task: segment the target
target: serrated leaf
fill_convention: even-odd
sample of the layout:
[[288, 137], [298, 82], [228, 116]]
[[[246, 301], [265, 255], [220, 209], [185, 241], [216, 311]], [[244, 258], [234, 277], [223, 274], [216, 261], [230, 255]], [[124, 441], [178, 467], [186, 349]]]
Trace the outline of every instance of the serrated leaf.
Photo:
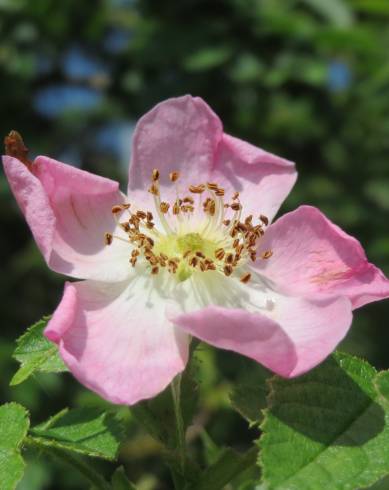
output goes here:
[[111, 482], [112, 486], [112, 490], [136, 490], [136, 488], [128, 479], [126, 475], [125, 471], [123, 467], [118, 467], [120, 468], [117, 468], [112, 477]]
[[120, 422], [111, 414], [102, 412], [99, 409], [89, 408], [83, 409], [76, 409], [69, 411], [65, 409], [47, 421], [31, 429], [31, 433], [39, 444], [56, 448], [73, 451], [82, 454], [93, 457], [98, 457], [110, 460], [114, 460], [118, 451], [119, 446], [122, 439], [122, 430]]
[[25, 464], [20, 454], [21, 445], [27, 433], [29, 426], [29, 418], [27, 410], [19, 404], [14, 403], [11, 403], [0, 406], [0, 486], [1, 490], [11, 490], [15, 489], [17, 484], [23, 476]]
[[389, 402], [389, 371], [385, 371], [378, 373], [375, 379], [375, 385], [377, 388], [380, 394]]
[[263, 434], [259, 442], [261, 450], [260, 459], [266, 486], [269, 490], [314, 490], [324, 488], [340, 490], [352, 490], [369, 486], [389, 473], [389, 401], [376, 390], [375, 383], [378, 378], [380, 387], [386, 392], [387, 374], [377, 374], [374, 368], [364, 361], [345, 354], [335, 353], [331, 358], [309, 373], [296, 379], [286, 380], [276, 377], [270, 381], [269, 407], [262, 425]]
[[67, 369], [58, 353], [57, 346], [43, 336], [43, 331], [47, 324], [49, 318], [45, 317], [30, 327], [17, 341], [17, 346], [12, 356], [22, 364], [11, 380], [11, 385], [16, 385], [24, 381], [35, 372], [62, 372], [67, 370]]
[[271, 373], [259, 365], [256, 365], [248, 360], [247, 368], [239, 380], [235, 383], [234, 388], [230, 395], [230, 400], [233, 407], [238, 412], [252, 425], [259, 424], [263, 417], [262, 411], [267, 405], [266, 397], [268, 390], [266, 382]]

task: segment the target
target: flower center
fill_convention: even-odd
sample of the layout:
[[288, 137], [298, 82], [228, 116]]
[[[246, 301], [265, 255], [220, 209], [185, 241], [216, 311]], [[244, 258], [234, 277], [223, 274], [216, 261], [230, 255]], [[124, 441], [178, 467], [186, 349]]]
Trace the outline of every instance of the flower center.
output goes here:
[[[126, 241], [132, 246], [130, 263], [134, 268], [138, 262], [146, 262], [152, 274], [158, 274], [162, 269], [174, 275], [178, 281], [186, 281], [195, 271], [206, 272], [213, 271], [229, 276], [246, 265], [249, 260], [269, 259], [273, 252], [267, 251], [257, 257], [258, 242], [264, 234], [264, 228], [269, 224], [266, 216], [260, 215], [255, 225], [252, 214], [241, 220], [242, 209], [238, 191], [234, 193], [230, 203], [224, 203], [225, 190], [217, 184], [210, 182], [203, 184], [189, 186], [187, 195], [180, 197], [176, 186], [177, 196], [173, 203], [161, 201], [159, 183], [159, 170], [153, 170], [149, 191], [153, 197], [157, 223], [151, 211], [135, 210], [132, 204], [122, 204], [113, 206], [112, 211], [120, 227], [127, 234], [126, 239], [106, 232], [105, 239], [107, 245], [111, 245], [114, 238]], [[244, 283], [250, 280], [251, 274], [246, 270], [239, 278]], [[176, 183], [179, 177], [178, 172], [172, 172], [169, 176], [172, 183]], [[194, 198], [197, 193], [197, 206]]]

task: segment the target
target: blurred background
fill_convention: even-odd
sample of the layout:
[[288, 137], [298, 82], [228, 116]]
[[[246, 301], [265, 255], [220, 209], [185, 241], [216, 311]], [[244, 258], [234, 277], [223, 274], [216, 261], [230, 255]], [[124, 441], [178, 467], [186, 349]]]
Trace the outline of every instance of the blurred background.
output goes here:
[[[125, 186], [133, 128], [138, 118], [156, 103], [169, 97], [189, 93], [203, 97], [223, 120], [227, 132], [295, 161], [301, 177], [281, 211], [286, 212], [305, 202], [318, 207], [345, 230], [360, 239], [371, 260], [389, 275], [389, 1], [385, 0], [187, 0], [159, 2], [148, 0], [0, 0], [0, 134], [5, 135], [13, 128], [21, 132], [32, 155], [43, 154], [120, 181]], [[103, 405], [102, 401], [79, 386], [70, 376], [38, 376], [13, 389], [7, 385], [17, 367], [11, 356], [16, 338], [30, 325], [54, 309], [61, 295], [64, 278], [47, 270], [1, 172], [0, 178], [1, 256], [0, 295], [1, 299], [0, 380], [0, 401], [16, 400], [29, 408], [34, 422], [40, 422], [64, 406]], [[253, 366], [233, 354], [202, 348], [199, 355], [201, 410], [198, 416], [207, 431], [194, 437], [223, 444], [244, 448], [256, 433], [228, 406], [228, 386]], [[379, 369], [389, 368], [389, 301], [366, 306], [356, 314], [352, 331], [341, 348], [364, 357]], [[160, 448], [126, 416], [129, 439], [120, 456], [131, 479], [143, 490], [171, 489], [170, 479], [160, 460]], [[18, 490], [81, 489], [85, 487], [77, 475], [46, 460], [27, 454], [29, 465]], [[389, 488], [388, 481], [374, 488]]]

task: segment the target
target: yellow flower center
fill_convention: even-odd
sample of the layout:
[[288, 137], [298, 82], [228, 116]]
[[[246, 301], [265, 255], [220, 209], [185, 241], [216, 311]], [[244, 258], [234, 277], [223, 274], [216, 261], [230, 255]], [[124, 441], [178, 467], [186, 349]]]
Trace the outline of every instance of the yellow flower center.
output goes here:
[[[241, 220], [242, 208], [239, 198], [239, 193], [235, 192], [227, 204], [224, 199], [225, 191], [218, 184], [210, 182], [203, 184], [189, 186], [188, 195], [177, 197], [173, 203], [161, 201], [159, 185], [159, 170], [153, 170], [149, 192], [153, 195], [155, 211], [159, 222], [157, 227], [151, 211], [134, 210], [132, 204], [122, 204], [112, 207], [112, 213], [127, 236], [126, 240], [132, 247], [130, 263], [134, 268], [139, 261], [147, 262], [152, 274], [158, 274], [162, 269], [174, 275], [179, 282], [189, 278], [194, 271], [208, 272], [213, 271], [229, 276], [237, 269], [245, 265], [249, 260], [268, 259], [273, 253], [268, 250], [257, 257], [258, 242], [264, 234], [264, 229], [268, 224], [268, 219], [263, 215], [259, 216], [255, 225], [252, 214]], [[105, 237], [107, 245], [111, 245], [113, 238], [124, 239], [107, 233]], [[180, 178], [178, 172], [172, 172], [169, 176], [173, 184]], [[247, 271], [239, 278], [244, 283], [250, 280], [251, 274]], [[197, 195], [198, 201], [197, 206], [193, 195]]]

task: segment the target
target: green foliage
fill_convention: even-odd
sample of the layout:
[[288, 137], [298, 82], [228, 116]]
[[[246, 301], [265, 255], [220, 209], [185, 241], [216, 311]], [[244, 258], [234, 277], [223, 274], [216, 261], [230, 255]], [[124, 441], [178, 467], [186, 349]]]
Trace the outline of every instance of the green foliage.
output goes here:
[[262, 410], [267, 406], [266, 397], [268, 389], [267, 388], [266, 381], [270, 375], [269, 371], [254, 362], [247, 361], [247, 365], [250, 362], [250, 364], [240, 378], [234, 385], [233, 390], [230, 395], [231, 403], [234, 409], [238, 411], [251, 425], [258, 424], [262, 419]]
[[112, 490], [136, 490], [135, 486], [129, 481], [126, 475], [123, 467], [119, 467], [114, 473], [111, 480], [112, 488]]
[[120, 443], [123, 437], [122, 429], [121, 425], [115, 417], [108, 413], [101, 412], [101, 410], [92, 408], [83, 408], [68, 411], [67, 409], [63, 410], [45, 422], [32, 428], [30, 432], [37, 444], [53, 448], [73, 451], [87, 456], [103, 458], [109, 460], [114, 460], [117, 454]]
[[[159, 395], [152, 399], [141, 402], [131, 408], [131, 411], [135, 418], [145, 427], [149, 434], [168, 448], [173, 450], [179, 448], [179, 435], [177, 432], [177, 423], [172, 390], [170, 386]], [[183, 427], [184, 433], [191, 422], [197, 406], [198, 398], [197, 384], [193, 376], [193, 370], [190, 365], [181, 377], [180, 388], [180, 399]]]
[[43, 331], [47, 324], [49, 317], [45, 317], [30, 327], [17, 341], [17, 345], [13, 357], [20, 362], [21, 366], [11, 380], [11, 385], [16, 385], [22, 382], [36, 372], [62, 372], [68, 370], [59, 356], [57, 346], [43, 336]]
[[11, 403], [0, 406], [0, 486], [1, 490], [11, 490], [15, 489], [17, 484], [23, 475], [24, 469], [24, 461], [20, 454], [21, 447], [23, 440], [27, 433], [29, 425], [29, 418], [27, 410], [19, 404], [14, 403]]
[[[320, 366], [309, 373], [294, 380], [285, 380], [275, 376], [270, 382], [269, 408], [265, 412], [265, 418], [261, 426], [263, 434], [259, 441], [260, 450], [260, 462], [267, 487], [272, 490], [314, 490], [324, 488], [333, 488], [339, 490], [351, 490], [368, 486], [389, 473], [389, 405], [387, 397], [388, 389], [388, 372], [377, 375], [376, 370], [366, 362], [346, 354], [336, 353]], [[382, 397], [375, 387], [375, 382], [382, 391]]]
[[240, 454], [230, 448], [226, 448], [222, 452], [216, 462], [210, 466], [203, 472], [194, 485], [190, 486], [188, 490], [221, 490], [238, 475], [248, 468], [254, 465], [257, 457], [257, 449], [253, 448], [245, 454]]

